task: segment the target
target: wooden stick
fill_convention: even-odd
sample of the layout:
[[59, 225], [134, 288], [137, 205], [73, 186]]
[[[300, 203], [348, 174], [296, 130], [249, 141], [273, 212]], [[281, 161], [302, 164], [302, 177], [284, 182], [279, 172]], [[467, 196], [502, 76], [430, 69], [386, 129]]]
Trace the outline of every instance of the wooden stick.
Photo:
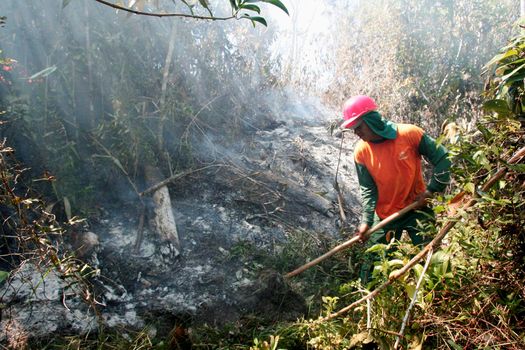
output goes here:
[[[347, 241], [335, 247], [326, 253], [319, 257], [305, 264], [291, 272], [287, 273], [284, 277], [289, 278], [294, 276], [317, 264], [338, 252], [353, 245], [361, 240], [359, 236], [355, 236]], [[382, 228], [391, 222], [399, 218], [408, 212], [414, 209], [418, 206], [418, 202], [415, 202], [397, 212], [389, 216], [368, 230], [365, 234], [367, 236], [376, 231]]]
[[344, 134], [341, 134], [341, 140], [339, 152], [337, 165], [335, 174], [334, 187], [337, 193], [338, 204], [340, 216], [342, 221], [342, 224], [345, 225], [347, 219], [344, 210], [344, 200], [338, 182], [338, 175], [341, 157], [343, 145], [344, 138]]
[[139, 253], [143, 238], [144, 226], [145, 217], [146, 213], [146, 206], [143, 204], [141, 207], [141, 214], [140, 214], [135, 243], [134, 248], [135, 255]]
[[211, 165], [196, 169], [185, 171], [174, 175], [154, 185], [139, 193], [140, 196], [143, 196], [153, 192], [169, 183], [186, 176], [193, 173], [207, 169], [213, 167], [220, 167], [225, 166], [222, 164], [213, 164], [215, 165]]
[[[339, 316], [351, 310], [363, 302], [368, 300], [374, 297], [387, 287], [406, 273], [417, 263], [426, 256], [429, 251], [434, 250], [439, 246], [442, 240], [449, 231], [455, 226], [457, 219], [454, 219], [445, 224], [445, 225], [431, 242], [413, 258], [402, 268], [391, 273], [388, 280], [372, 292], [364, 297], [336, 312], [323, 318], [319, 318], [317, 322], [323, 322]], [[482, 186], [481, 191], [484, 192], [491, 188], [495, 183], [504, 176], [506, 172], [506, 168], [501, 168]], [[509, 159], [508, 163], [511, 164], [518, 162], [521, 158], [525, 157], [525, 147], [523, 147], [515, 153], [514, 156]], [[464, 208], [468, 208], [473, 206], [477, 202], [477, 198], [472, 198], [465, 204]]]
[[401, 328], [395, 342], [394, 346], [394, 350], [397, 350], [398, 347], [405, 330], [406, 325], [408, 321], [410, 313], [415, 304], [420, 287], [430, 263], [432, 256], [433, 252], [432, 248], [427, 255], [427, 259], [424, 266], [420, 276], [417, 282], [415, 290], [413, 294], [411, 302], [409, 306], [406, 311], [402, 324]]

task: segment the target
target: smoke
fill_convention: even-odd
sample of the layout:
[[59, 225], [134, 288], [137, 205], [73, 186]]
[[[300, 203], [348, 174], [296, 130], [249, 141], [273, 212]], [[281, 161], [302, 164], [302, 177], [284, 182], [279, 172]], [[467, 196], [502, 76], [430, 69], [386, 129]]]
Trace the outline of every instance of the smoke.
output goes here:
[[[2, 16], [6, 16], [5, 26], [0, 29], [2, 56], [14, 60], [1, 71], [0, 88], [3, 119], [8, 121], [2, 132], [16, 143], [21, 159], [29, 159], [36, 169], [46, 168], [59, 177], [58, 196], [73, 196], [77, 205], [94, 190], [93, 184], [107, 183], [107, 178], [121, 180], [121, 187], [129, 187], [130, 180], [141, 186], [141, 166], [146, 163], [161, 167], [167, 175], [189, 166], [200, 157], [218, 158], [227, 154], [232, 159], [254, 133], [283, 121], [292, 124], [298, 120], [321, 124], [338, 115], [326, 111], [308, 96], [319, 96], [332, 110], [338, 110], [342, 101], [352, 94], [367, 93], [377, 98], [384, 112], [400, 120], [421, 122], [430, 115], [436, 124], [452, 113], [467, 113], [459, 108], [470, 93], [480, 90], [479, 69], [501, 44], [509, 29], [508, 18], [516, 6], [507, 1], [498, 3], [461, 1], [425, 2], [404, 6], [398, 1], [335, 1], [327, 4], [316, 1], [286, 1], [291, 16], [272, 6], [262, 8], [270, 27], [253, 27], [249, 21], [204, 21], [147, 17], [126, 14], [92, 1], [71, 1], [65, 8], [62, 1], [29, 1], [4, 0]], [[227, 14], [227, 1], [216, 1], [211, 4], [216, 15]]]
[[[256, 94], [267, 84], [260, 74], [264, 69], [264, 59], [253, 46], [245, 45], [248, 31], [260, 34], [261, 28], [252, 29], [249, 21], [215, 22], [130, 16], [93, 2], [73, 1], [63, 8], [61, 1], [43, 3], [39, 1], [4, 1], [3, 6], [7, 22], [0, 32], [2, 55], [13, 60], [2, 72], [1, 100], [10, 132], [4, 128], [4, 135], [23, 134], [28, 136], [17, 145], [22, 150], [29, 139], [33, 146], [26, 152], [39, 154], [40, 162], [60, 177], [63, 195], [77, 188], [84, 188], [105, 178], [124, 177], [115, 164], [117, 160], [129, 178], [138, 178], [138, 162], [162, 163], [169, 157], [171, 170], [186, 165], [196, 153], [208, 153], [199, 147], [206, 146], [206, 134], [212, 133], [222, 135], [227, 128], [253, 128], [257, 121], [253, 119], [252, 105]], [[174, 49], [168, 59], [170, 44]], [[21, 158], [30, 158], [21, 153]]]

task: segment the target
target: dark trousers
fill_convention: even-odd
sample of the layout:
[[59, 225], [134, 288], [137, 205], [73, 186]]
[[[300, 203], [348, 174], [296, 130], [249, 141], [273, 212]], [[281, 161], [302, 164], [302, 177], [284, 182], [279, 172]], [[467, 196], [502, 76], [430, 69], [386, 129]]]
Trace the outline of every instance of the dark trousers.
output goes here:
[[[403, 231], [407, 232], [413, 244], [416, 246], [422, 247], [431, 241], [432, 237], [427, 233], [425, 227], [430, 224], [435, 224], [435, 214], [431, 208], [426, 207], [415, 211], [411, 211], [394, 221], [386, 225], [384, 228], [372, 233], [365, 246], [365, 250], [376, 244], [387, 244], [393, 239], [400, 240]], [[360, 278], [363, 285], [368, 283], [373, 269], [374, 263], [380, 259], [378, 253], [366, 253], [360, 271]], [[393, 252], [393, 248], [387, 251], [387, 256]], [[375, 226], [380, 220], [376, 215]]]

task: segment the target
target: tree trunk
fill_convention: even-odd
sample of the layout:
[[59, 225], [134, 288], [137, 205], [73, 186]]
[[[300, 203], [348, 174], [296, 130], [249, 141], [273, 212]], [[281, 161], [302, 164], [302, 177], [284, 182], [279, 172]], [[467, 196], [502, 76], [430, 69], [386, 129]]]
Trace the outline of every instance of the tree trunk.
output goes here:
[[[154, 213], [155, 215], [154, 220], [157, 232], [166, 246], [161, 247], [161, 254], [173, 257], [179, 256], [180, 244], [175, 219], [172, 208], [170, 196], [167, 186], [162, 186], [153, 193], [153, 200], [155, 204]], [[145, 175], [148, 182], [152, 185], [156, 184], [163, 179], [162, 178], [160, 171], [155, 167], [148, 165], [145, 168]]]
[[176, 35], [176, 26], [175, 21], [172, 25], [168, 47], [168, 51], [166, 57], [163, 72], [163, 76], [161, 90], [161, 95], [159, 103], [160, 113], [161, 111], [161, 117], [159, 121], [158, 134], [159, 150], [163, 152], [164, 138], [164, 124], [166, 120], [166, 110], [164, 109], [166, 100], [168, 79], [169, 77], [169, 69], [172, 62], [175, 43]]

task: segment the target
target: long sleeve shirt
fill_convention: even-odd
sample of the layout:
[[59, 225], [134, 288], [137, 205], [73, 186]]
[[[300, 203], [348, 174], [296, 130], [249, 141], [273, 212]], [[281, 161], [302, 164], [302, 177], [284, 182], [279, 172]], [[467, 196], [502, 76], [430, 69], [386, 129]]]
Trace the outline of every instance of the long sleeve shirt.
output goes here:
[[[409, 124], [397, 124], [397, 135], [395, 139], [382, 141], [377, 143], [361, 141], [357, 144], [354, 156], [361, 194], [363, 209], [362, 222], [372, 226], [374, 219], [374, 211], [381, 220], [400, 210], [415, 201], [417, 195], [427, 190], [431, 192], [442, 192], [450, 181], [449, 169], [451, 165], [446, 148], [439, 144], [419, 127]], [[425, 157], [434, 167], [433, 172], [428, 185], [425, 184], [422, 173], [421, 156]]]

